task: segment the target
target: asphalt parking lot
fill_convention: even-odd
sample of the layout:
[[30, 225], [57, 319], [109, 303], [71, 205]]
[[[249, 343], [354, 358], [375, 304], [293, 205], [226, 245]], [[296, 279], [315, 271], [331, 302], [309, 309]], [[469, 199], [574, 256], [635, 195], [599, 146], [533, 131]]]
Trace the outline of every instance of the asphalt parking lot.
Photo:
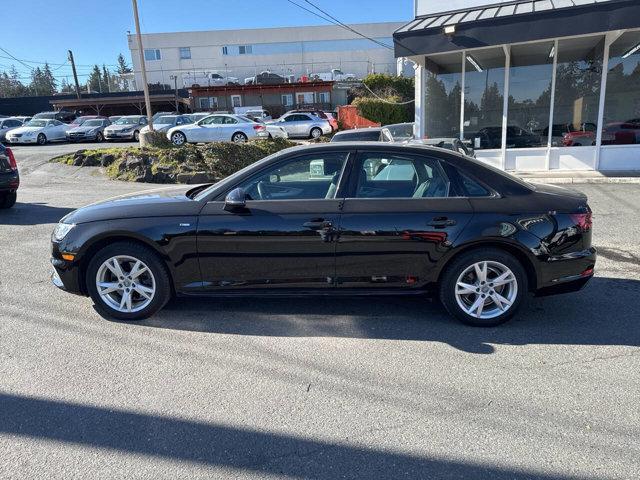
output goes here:
[[16, 208], [0, 212], [0, 242], [3, 252], [0, 277], [0, 478], [183, 478], [546, 479], [637, 478], [640, 467], [640, 315], [637, 310], [640, 297], [640, 185], [573, 185], [589, 195], [594, 214], [594, 242], [600, 252], [596, 278], [579, 294], [532, 300], [519, 318], [497, 329], [473, 329], [450, 320], [439, 305], [415, 298], [343, 299], [285, 299], [175, 300], [154, 319], [135, 324], [110, 322], [98, 317], [88, 299], [64, 294], [49, 284], [49, 238], [55, 223], [70, 210], [102, 198], [155, 187], [107, 180], [97, 171], [46, 163], [51, 156], [81, 147], [74, 145], [14, 148], [23, 177]]

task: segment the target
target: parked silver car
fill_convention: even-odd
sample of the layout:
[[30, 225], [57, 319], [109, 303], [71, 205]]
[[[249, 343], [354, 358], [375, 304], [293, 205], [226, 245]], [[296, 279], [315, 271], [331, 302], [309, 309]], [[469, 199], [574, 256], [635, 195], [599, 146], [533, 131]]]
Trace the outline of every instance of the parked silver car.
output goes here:
[[167, 138], [175, 145], [181, 145], [185, 143], [216, 142], [229, 142], [242, 143], [251, 140], [268, 137], [266, 126], [241, 115], [223, 114], [214, 114], [203, 119], [194, 124], [176, 126], [169, 129], [167, 133]]
[[[188, 115], [178, 115], [170, 114], [168, 115], [163, 115], [158, 117], [153, 120], [153, 127], [155, 131], [162, 132], [167, 132], [171, 128], [175, 126], [187, 125], [193, 123], [192, 118]], [[148, 125], [141, 129], [141, 133], [147, 132], [149, 129]]]
[[23, 126], [24, 122], [20, 119], [13, 117], [7, 118], [0, 118], [0, 142], [6, 142], [6, 134], [10, 131], [16, 128]]
[[104, 129], [104, 137], [108, 140], [119, 140], [126, 139], [138, 141], [139, 139], [140, 130], [148, 123], [147, 116], [139, 115], [122, 116], [112, 124]]
[[66, 132], [66, 139], [71, 142], [86, 141], [91, 141], [102, 142], [104, 139], [104, 131], [107, 126], [111, 125], [109, 118], [90, 118], [82, 122], [81, 125], [71, 129]]
[[294, 137], [303, 138], [317, 138], [332, 133], [332, 128], [329, 122], [313, 115], [308, 113], [290, 113], [284, 115], [277, 120], [270, 122], [265, 122], [269, 125], [276, 125], [284, 128], [287, 132], [290, 138]]

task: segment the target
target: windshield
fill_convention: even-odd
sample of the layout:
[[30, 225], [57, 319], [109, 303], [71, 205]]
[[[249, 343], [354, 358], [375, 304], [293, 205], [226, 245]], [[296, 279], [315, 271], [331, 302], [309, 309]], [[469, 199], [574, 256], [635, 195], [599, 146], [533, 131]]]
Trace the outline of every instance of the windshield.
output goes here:
[[46, 120], [31, 120], [24, 126], [31, 127], [42, 127], [46, 126], [47, 122]]
[[403, 124], [389, 125], [386, 127], [391, 134], [394, 141], [414, 139], [413, 126], [412, 122], [407, 124]]
[[169, 116], [162, 116], [158, 118], [155, 121], [156, 124], [173, 124], [175, 119], [175, 117]]
[[138, 117], [125, 117], [118, 119], [115, 123], [115, 125], [136, 125], [140, 122], [139, 121]]
[[96, 119], [92, 119], [94, 120], [87, 120], [82, 123], [82, 126], [90, 127], [97, 126], [102, 126], [102, 120]]
[[88, 119], [81, 117], [79, 117], [74, 120], [73, 120], [72, 124], [75, 125], [83, 125]]
[[35, 118], [46, 119], [51, 119], [55, 118], [55, 113], [38, 113], [40, 114], [36, 114]]

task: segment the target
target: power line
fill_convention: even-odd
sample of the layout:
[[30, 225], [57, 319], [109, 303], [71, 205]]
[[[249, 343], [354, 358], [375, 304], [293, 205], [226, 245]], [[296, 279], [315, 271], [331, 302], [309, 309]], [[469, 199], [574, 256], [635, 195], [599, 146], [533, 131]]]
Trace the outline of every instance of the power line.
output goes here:
[[31, 71], [34, 69], [19, 59], [15, 57], [9, 52], [3, 48], [1, 46], [0, 49], [1, 50], [10, 56], [8, 57], [18, 62], [24, 66]]

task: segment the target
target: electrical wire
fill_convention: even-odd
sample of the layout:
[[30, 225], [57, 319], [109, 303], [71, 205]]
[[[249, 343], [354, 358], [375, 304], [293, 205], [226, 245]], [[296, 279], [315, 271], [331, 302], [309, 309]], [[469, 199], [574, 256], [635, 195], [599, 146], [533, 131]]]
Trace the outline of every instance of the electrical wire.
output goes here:
[[363, 82], [362, 85], [375, 97], [379, 100], [385, 103], [393, 105], [407, 105], [412, 103], [415, 102], [415, 99], [410, 100], [405, 102], [392, 102], [378, 95], [373, 91]]

